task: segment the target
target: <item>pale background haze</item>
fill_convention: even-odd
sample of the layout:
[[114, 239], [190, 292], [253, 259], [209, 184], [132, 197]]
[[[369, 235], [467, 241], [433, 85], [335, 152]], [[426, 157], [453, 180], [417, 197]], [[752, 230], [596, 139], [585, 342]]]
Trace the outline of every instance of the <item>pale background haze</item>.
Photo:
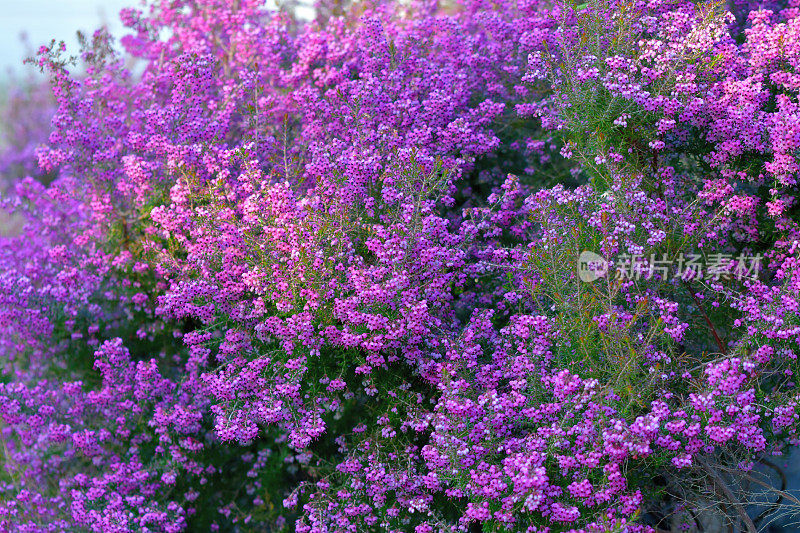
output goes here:
[[[139, 5], [138, 0], [0, 0], [0, 80], [8, 79], [10, 70], [16, 75], [25, 71], [22, 61], [42, 44], [49, 43], [51, 39], [66, 41], [68, 53], [75, 53], [79, 49], [75, 31], [81, 30], [89, 34], [101, 26], [106, 26], [117, 39], [125, 33], [118, 16], [119, 12], [123, 7]], [[27, 34], [28, 46], [23, 45], [20, 37], [23, 32]]]

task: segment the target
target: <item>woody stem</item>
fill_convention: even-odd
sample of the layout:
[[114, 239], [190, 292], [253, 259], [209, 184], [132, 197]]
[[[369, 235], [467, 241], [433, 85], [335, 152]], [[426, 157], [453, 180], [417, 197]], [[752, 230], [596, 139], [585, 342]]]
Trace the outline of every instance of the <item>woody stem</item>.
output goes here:
[[727, 353], [727, 351], [721, 338], [717, 332], [715, 327], [706, 313], [701, 303], [691, 288], [688, 282], [684, 278], [683, 281], [689, 293], [708, 326], [713, 337], [720, 350], [723, 355]]

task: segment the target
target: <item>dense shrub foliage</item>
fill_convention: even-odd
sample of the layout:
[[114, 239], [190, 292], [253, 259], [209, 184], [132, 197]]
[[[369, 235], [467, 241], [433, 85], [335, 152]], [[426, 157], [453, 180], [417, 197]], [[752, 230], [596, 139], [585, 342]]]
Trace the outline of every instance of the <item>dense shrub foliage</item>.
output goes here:
[[[318, 4], [315, 22], [299, 22], [288, 10], [270, 11], [257, 0], [158, 0], [146, 8], [122, 10], [124, 54], [98, 31], [73, 64], [58, 43], [40, 50], [37, 64], [49, 75], [54, 104], [36, 93], [10, 129], [0, 169], [13, 177], [2, 204], [21, 227], [0, 240], [0, 461], [0, 529], [11, 531], [437, 531], [647, 531], [702, 527], [715, 512], [745, 532], [758, 526], [738, 486], [798, 441], [800, 308], [800, 158], [800, 3], [718, 5], [676, 0], [465, 0], [444, 4], [424, 0]], [[596, 253], [587, 271], [577, 268], [585, 251]]]

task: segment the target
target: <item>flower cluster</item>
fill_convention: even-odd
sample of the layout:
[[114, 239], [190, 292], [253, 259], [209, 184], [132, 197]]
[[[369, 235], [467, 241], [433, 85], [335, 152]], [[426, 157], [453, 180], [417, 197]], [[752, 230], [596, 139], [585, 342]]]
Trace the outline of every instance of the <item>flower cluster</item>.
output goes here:
[[[799, 443], [800, 219], [797, 208], [800, 141], [800, 4], [704, 6], [682, 0], [594, 0], [582, 5], [557, 0], [506, 0], [318, 2], [315, 21], [299, 20], [290, 9], [269, 10], [261, 0], [170, 0], [120, 12], [128, 33], [119, 52], [102, 30], [85, 40], [76, 64], [56, 42], [39, 50], [38, 64], [49, 77], [52, 100], [33, 88], [0, 154], [4, 194], [0, 248], [0, 529], [14, 531], [380, 531], [428, 533], [462, 531], [652, 531], [739, 520], [751, 532], [766, 515], [748, 516], [746, 483], [756, 467]], [[756, 275], [697, 277], [675, 258], [764, 257]], [[582, 251], [597, 254], [607, 275], [586, 282], [576, 269]], [[634, 255], [653, 276], [619, 276]]]

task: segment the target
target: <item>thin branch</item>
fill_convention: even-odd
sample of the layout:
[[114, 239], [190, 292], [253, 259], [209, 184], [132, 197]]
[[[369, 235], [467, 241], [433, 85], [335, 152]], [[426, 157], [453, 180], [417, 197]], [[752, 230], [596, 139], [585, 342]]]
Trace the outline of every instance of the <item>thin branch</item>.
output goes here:
[[777, 492], [778, 496], [778, 500], [776, 501], [754, 519], [754, 523], [758, 523], [776, 510], [782, 503], [784, 499], [783, 494], [787, 486], [787, 479], [785, 474], [781, 468], [772, 462], [763, 458], [758, 460], [758, 462], [772, 469], [778, 473], [781, 479], [781, 488]]
[[703, 468], [713, 480], [715, 492], [730, 502], [745, 525], [747, 529], [748, 533], [757, 533], [757, 529], [741, 503], [735, 496], [724, 481], [714, 469], [704, 461], [702, 463]]
[[764, 487], [777, 492], [780, 492], [784, 498], [800, 506], [800, 500], [787, 491], [783, 490], [780, 491], [773, 486], [761, 480], [760, 480], [749, 474], [740, 470], [736, 470], [718, 465], [717, 467], [723, 470], [740, 475], [753, 482]]
[[727, 353], [727, 350], [724, 345], [713, 324], [704, 309], [701, 303], [694, 293], [687, 280], [681, 278], [691, 296], [706, 322], [720, 350], [723, 355]]

